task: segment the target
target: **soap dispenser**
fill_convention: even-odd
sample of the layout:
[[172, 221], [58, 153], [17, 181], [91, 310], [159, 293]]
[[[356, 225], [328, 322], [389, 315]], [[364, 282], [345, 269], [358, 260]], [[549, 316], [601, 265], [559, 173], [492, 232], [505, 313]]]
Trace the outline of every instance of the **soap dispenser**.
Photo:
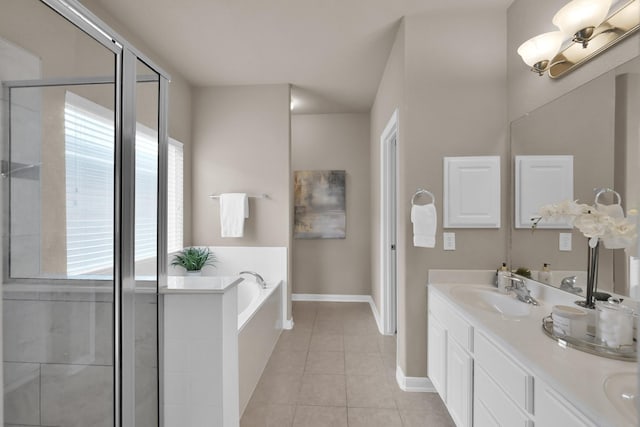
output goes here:
[[497, 282], [498, 290], [503, 293], [507, 293], [506, 289], [510, 281], [509, 276], [510, 275], [508, 269], [506, 265], [506, 263], [502, 263], [502, 265], [498, 271], [497, 272]]
[[550, 270], [550, 264], [546, 263], [544, 263], [542, 270], [538, 272], [538, 281], [539, 281], [546, 284], [551, 284], [552, 282], [552, 274]]

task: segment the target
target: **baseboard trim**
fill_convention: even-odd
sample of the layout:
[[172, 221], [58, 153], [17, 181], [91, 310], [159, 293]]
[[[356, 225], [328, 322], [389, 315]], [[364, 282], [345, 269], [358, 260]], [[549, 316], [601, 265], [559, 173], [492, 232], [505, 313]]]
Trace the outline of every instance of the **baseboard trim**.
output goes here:
[[374, 301], [372, 297], [370, 296], [368, 301], [376, 323], [378, 330], [381, 335], [385, 335], [382, 323], [382, 320], [379, 313]]
[[294, 293], [292, 296], [292, 301], [306, 301], [329, 302], [367, 302], [371, 299], [371, 295], [353, 295], [331, 294], [301, 294]]
[[397, 366], [396, 373], [396, 380], [399, 386], [403, 391], [410, 392], [431, 392], [429, 393], [437, 392], [431, 381], [426, 377], [407, 377], [400, 366]]
[[285, 330], [289, 330], [293, 329], [294, 325], [294, 322], [293, 317], [292, 319], [288, 319], [283, 322], [283, 329]]

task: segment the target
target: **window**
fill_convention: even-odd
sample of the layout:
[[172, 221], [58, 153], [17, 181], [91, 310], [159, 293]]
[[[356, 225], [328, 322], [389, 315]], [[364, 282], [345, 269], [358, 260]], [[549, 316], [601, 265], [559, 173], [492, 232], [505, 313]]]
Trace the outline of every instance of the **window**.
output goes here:
[[[113, 239], [114, 141], [113, 112], [105, 108], [67, 91], [65, 105], [66, 214], [67, 238], [67, 275], [100, 273], [113, 267]], [[157, 132], [138, 123], [136, 129], [136, 238], [135, 257], [137, 261], [155, 257], [157, 245], [156, 234], [157, 208]], [[183, 181], [183, 149], [181, 143], [170, 138], [168, 156], [169, 162], [168, 185], [168, 246], [170, 251], [181, 249], [183, 240], [183, 199], [182, 195]]]
[[113, 267], [113, 243], [114, 129], [113, 112], [67, 91], [65, 103], [65, 147], [66, 193], [67, 261], [67, 275], [76, 275]]
[[183, 144], [170, 138], [168, 149], [168, 208], [168, 240], [167, 242], [168, 252], [174, 252], [183, 248]]

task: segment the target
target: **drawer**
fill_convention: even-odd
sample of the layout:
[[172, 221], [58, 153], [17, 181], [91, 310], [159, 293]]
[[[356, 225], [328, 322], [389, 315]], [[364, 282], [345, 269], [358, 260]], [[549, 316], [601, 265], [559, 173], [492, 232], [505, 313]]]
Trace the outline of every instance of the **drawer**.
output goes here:
[[470, 352], [473, 352], [473, 327], [465, 320], [439, 295], [435, 292], [431, 291], [429, 294], [429, 310], [433, 316], [439, 320], [447, 331], [448, 338], [453, 338], [464, 349]]
[[476, 333], [474, 345], [474, 352], [476, 364], [482, 367], [489, 376], [498, 384], [511, 399], [523, 409], [532, 414], [533, 414], [533, 376], [522, 368], [501, 350], [492, 343], [481, 333]]
[[566, 427], [595, 427], [595, 425], [589, 420], [577, 409], [563, 397], [539, 380], [536, 384], [536, 395], [535, 399], [536, 405], [536, 426], [545, 427], [561, 426]]
[[494, 425], [498, 426], [521, 427], [532, 427], [534, 422], [513, 402], [508, 398], [505, 394], [489, 376], [483, 368], [478, 367], [475, 369], [474, 394], [474, 425], [483, 426], [489, 426]]

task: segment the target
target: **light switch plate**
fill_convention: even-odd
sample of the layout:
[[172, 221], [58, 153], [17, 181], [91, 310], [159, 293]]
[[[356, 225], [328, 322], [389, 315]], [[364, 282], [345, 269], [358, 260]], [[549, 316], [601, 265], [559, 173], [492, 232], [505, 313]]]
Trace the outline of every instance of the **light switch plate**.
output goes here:
[[444, 232], [443, 235], [443, 240], [444, 250], [452, 251], [455, 250], [455, 233], [453, 232]]
[[572, 249], [572, 234], [570, 233], [559, 233], [559, 250], [562, 251], [571, 251]]

